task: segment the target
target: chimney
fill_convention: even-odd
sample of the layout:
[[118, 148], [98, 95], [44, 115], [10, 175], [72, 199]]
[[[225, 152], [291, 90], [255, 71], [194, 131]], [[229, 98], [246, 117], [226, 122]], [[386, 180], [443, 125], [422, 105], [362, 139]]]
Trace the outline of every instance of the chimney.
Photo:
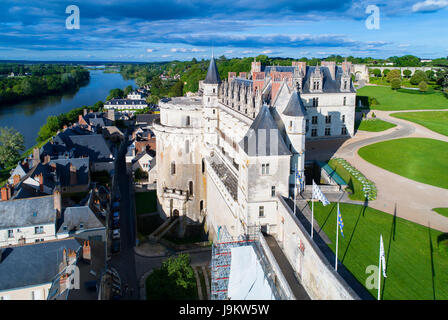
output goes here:
[[26, 162], [26, 159], [24, 159], [21, 164], [23, 168], [25, 171], [29, 169], [29, 165], [27, 160]]
[[240, 72], [239, 74], [239, 78], [246, 79], [247, 75], [247, 73], [245, 72]]
[[228, 72], [228, 78], [229, 80], [236, 77], [236, 72]]
[[76, 185], [77, 183], [77, 169], [71, 162], [70, 164], [70, 185]]
[[8, 186], [6, 186], [1, 188], [1, 201], [5, 201], [9, 200], [8, 193], [9, 195], [8, 190]]
[[81, 123], [83, 119], [83, 115], [79, 115], [78, 118], [78, 122]]
[[68, 265], [71, 265], [75, 263], [76, 261], [76, 252], [73, 250], [69, 249], [68, 252]]
[[87, 114], [87, 110], [85, 107], [83, 110], [83, 115], [85, 116]]
[[63, 128], [63, 130], [67, 129], [67, 125], [64, 125]]
[[336, 63], [333, 61], [322, 61], [321, 64], [322, 67], [327, 67], [329, 69], [332, 80], [335, 80], [336, 68]]
[[35, 167], [39, 162], [40, 164], [40, 152], [39, 148], [34, 148], [33, 151], [33, 167]]
[[44, 158], [44, 160], [43, 164], [45, 164], [49, 163], [51, 159], [50, 155], [45, 155]]
[[91, 250], [90, 243], [89, 241], [85, 241], [83, 247], [83, 259], [89, 261], [90, 263], [91, 259]]
[[43, 173], [40, 173], [40, 174], [36, 176], [38, 178], [39, 182], [39, 188], [40, 192], [43, 192], [44, 190], [44, 182]]
[[65, 248], [63, 249], [62, 262], [63, 267], [64, 269], [67, 265], [67, 251]]
[[61, 218], [62, 201], [61, 196], [60, 188], [58, 186], [54, 188], [53, 193], [54, 207], [58, 219]]
[[17, 174], [13, 176], [13, 185], [16, 186], [19, 184], [21, 178], [20, 175]]

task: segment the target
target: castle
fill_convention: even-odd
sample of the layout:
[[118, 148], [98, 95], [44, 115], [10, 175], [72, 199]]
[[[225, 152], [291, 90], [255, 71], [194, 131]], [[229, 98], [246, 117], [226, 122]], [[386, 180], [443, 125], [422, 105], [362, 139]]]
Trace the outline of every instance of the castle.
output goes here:
[[180, 216], [184, 224], [204, 222], [211, 237], [216, 237], [219, 228], [224, 227], [230, 235], [235, 237], [245, 233], [249, 226], [258, 225], [263, 232], [279, 237], [283, 232], [279, 207], [284, 205], [280, 199], [293, 196], [296, 169], [303, 178], [304, 172], [306, 139], [330, 139], [353, 136], [354, 132], [355, 104], [356, 93], [350, 75], [351, 62], [344, 62], [341, 67], [332, 62], [324, 62], [319, 66], [307, 66], [305, 62], [293, 62], [291, 66], [262, 66], [260, 62], [253, 61], [250, 73], [229, 73], [228, 79], [222, 81], [215, 61], [212, 56], [205, 80], [200, 82], [198, 96], [164, 99], [160, 104], [160, 120], [154, 123], [154, 131], [157, 138], [157, 193], [160, 212], [164, 218]]

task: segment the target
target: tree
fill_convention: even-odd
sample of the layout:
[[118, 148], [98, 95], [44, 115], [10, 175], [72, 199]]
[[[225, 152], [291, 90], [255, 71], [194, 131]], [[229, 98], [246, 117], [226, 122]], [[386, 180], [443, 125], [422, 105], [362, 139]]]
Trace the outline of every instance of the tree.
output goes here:
[[425, 71], [425, 73], [429, 81], [434, 81], [435, 77], [435, 74], [433, 70], [429, 70]]
[[399, 89], [401, 86], [401, 80], [398, 78], [394, 78], [390, 81], [391, 85], [391, 88], [395, 90]]
[[134, 86], [131, 85], [127, 86], [124, 90], [124, 96], [126, 96], [133, 91], [133, 87]]
[[373, 71], [373, 75], [376, 77], [380, 77], [381, 75], [381, 70], [379, 69], [374, 69]]
[[123, 98], [124, 94], [123, 90], [119, 88], [114, 88], [116, 89], [111, 89], [107, 98], [105, 99], [108, 100], [109, 100], [113, 98], [119, 98], [117, 99]]
[[0, 127], [0, 165], [3, 167], [8, 167], [13, 165], [17, 163], [20, 159], [20, 155], [24, 148], [24, 138], [22, 134], [12, 128], [4, 127]]
[[189, 299], [194, 299], [197, 295], [197, 286], [193, 270], [190, 264], [190, 258], [188, 254], [180, 254], [176, 257], [170, 257], [163, 262], [161, 268], [156, 268], [148, 277], [146, 281], [147, 294], [146, 297], [150, 300], [166, 300]]
[[403, 71], [404, 76], [407, 78], [409, 78], [412, 74], [411, 70], [407, 69]]
[[418, 86], [419, 86], [420, 93], [421, 92], [426, 92], [428, 90], [428, 86], [426, 82], [425, 81], [421, 81]]
[[384, 69], [383, 72], [383, 76], [386, 77], [390, 71], [390, 69]]
[[419, 83], [423, 81], [427, 82], [428, 80], [426, 75], [423, 71], [419, 70], [416, 70], [414, 74], [410, 79], [410, 83], [414, 85], [418, 85]]
[[397, 79], [401, 80], [401, 75], [400, 70], [396, 69], [391, 70], [389, 73], [388, 72], [386, 79], [387, 77], [387, 81], [391, 82], [393, 79]]

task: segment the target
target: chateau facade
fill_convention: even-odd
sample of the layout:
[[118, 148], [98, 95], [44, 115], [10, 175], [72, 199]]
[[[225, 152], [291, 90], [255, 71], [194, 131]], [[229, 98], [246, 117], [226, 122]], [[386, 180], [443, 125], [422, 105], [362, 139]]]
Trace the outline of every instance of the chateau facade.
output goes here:
[[331, 62], [323, 62], [321, 66], [308, 66], [303, 62], [294, 62], [290, 67], [270, 66], [262, 67], [260, 62], [253, 61], [250, 74], [242, 73], [237, 77], [235, 73], [230, 73], [227, 80], [222, 82], [213, 56], [205, 80], [200, 82], [199, 96], [173, 98], [160, 102], [160, 119], [154, 123], [154, 131], [157, 137], [157, 193], [160, 213], [165, 218], [179, 215], [184, 223], [205, 223], [211, 238], [217, 236], [219, 227], [224, 227], [233, 236], [238, 236], [246, 232], [248, 226], [258, 225], [264, 232], [278, 236], [281, 232], [282, 218], [278, 213], [281, 197], [293, 196], [295, 170], [304, 178], [305, 153], [305, 139], [330, 139], [353, 136], [354, 132], [355, 100], [356, 93], [350, 77], [351, 64], [346, 62], [340, 67]]

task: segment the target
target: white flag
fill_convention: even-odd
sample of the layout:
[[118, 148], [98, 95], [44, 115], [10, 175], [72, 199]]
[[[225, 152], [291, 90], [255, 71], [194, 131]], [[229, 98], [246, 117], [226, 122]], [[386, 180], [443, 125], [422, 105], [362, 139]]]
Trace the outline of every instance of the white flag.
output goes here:
[[312, 198], [321, 201], [324, 206], [329, 205], [327, 204], [331, 204], [330, 203], [325, 196], [321, 191], [319, 187], [315, 183], [313, 179], [313, 181]]
[[385, 258], [383, 242], [382, 235], [380, 235], [380, 255], [382, 263], [383, 276], [386, 278], [386, 267]]

